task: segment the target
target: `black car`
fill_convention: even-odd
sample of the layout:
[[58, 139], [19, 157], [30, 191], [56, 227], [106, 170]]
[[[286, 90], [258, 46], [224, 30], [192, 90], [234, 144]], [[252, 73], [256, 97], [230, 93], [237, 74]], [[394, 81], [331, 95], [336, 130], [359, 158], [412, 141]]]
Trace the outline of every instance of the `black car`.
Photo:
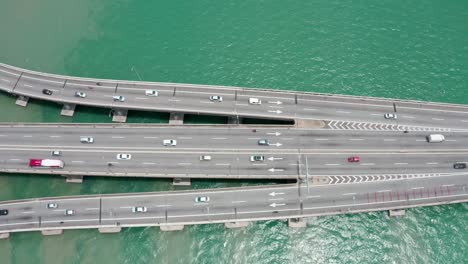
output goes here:
[[43, 94], [48, 95], [52, 95], [53, 92], [51, 90], [47, 89], [43, 89], [42, 92]]
[[454, 162], [453, 168], [456, 169], [465, 169], [467, 166], [467, 164], [463, 162], [456, 162], [455, 164]]
[[8, 212], [10, 212], [6, 209], [0, 209], [0, 215], [8, 215]]

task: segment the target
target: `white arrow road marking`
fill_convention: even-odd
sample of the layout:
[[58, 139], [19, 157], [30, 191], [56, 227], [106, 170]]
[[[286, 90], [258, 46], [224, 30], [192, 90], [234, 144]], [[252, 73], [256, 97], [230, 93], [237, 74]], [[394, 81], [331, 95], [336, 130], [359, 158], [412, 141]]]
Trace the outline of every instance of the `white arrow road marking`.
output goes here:
[[275, 207], [279, 206], [283, 206], [286, 204], [282, 203], [277, 203], [279, 204], [275, 203], [271, 203], [273, 204], [270, 204], [270, 206], [275, 208]]
[[[277, 157], [270, 157], [267, 159], [271, 161], [278, 160], [282, 160], [285, 158]], [[298, 164], [293, 164], [296, 165]]]
[[268, 112], [279, 114], [283, 113], [282, 112], [281, 110], [269, 110]]
[[279, 136], [282, 134], [279, 132], [275, 132], [273, 133], [267, 133], [267, 135], [272, 135]]
[[273, 172], [279, 171], [278, 172], [284, 171], [284, 169], [283, 169], [270, 168], [269, 170], [268, 168], [268, 171]]

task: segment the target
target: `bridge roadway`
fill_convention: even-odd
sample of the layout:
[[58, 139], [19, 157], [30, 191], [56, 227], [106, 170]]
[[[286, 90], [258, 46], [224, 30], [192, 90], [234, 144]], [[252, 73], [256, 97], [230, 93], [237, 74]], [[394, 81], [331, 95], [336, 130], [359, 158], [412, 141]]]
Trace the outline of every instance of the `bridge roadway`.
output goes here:
[[[209, 190], [198, 190], [155, 193], [123, 194], [45, 198], [0, 202], [0, 209], [8, 209], [10, 214], [0, 217], [0, 233], [39, 230], [96, 228], [104, 227], [157, 226], [234, 222], [273, 219], [297, 218], [316, 215], [326, 215], [367, 211], [397, 209], [420, 206], [464, 202], [468, 202], [467, 181], [466, 173], [447, 177], [423, 178], [396, 181], [338, 185], [316, 185], [296, 184]], [[147, 213], [132, 213], [132, 207], [143, 206], [147, 208]], [[209, 196], [209, 203], [195, 203], [195, 198], [200, 196]], [[54, 209], [47, 209], [47, 203], [57, 203], [58, 207]], [[75, 215], [64, 215], [67, 209], [75, 210]]]
[[[219, 178], [246, 178], [295, 179], [305, 177], [306, 170], [312, 176], [400, 174], [447, 174], [459, 172], [453, 168], [453, 163], [459, 161], [467, 161], [468, 132], [445, 132], [446, 141], [442, 143], [427, 143], [425, 137], [431, 132], [360, 131], [332, 130], [261, 126], [247, 127], [232, 126], [234, 127], [200, 125], [194, 126], [140, 125], [72, 124], [14, 124], [2, 123], [0, 127], [0, 171], [11, 172], [90, 176], [95, 175], [109, 176]], [[65, 161], [65, 168], [59, 169], [29, 168], [29, 158], [45, 159], [56, 158]], [[163, 139], [177, 139], [177, 146], [162, 146]], [[93, 137], [95, 142], [91, 144], [80, 143], [80, 136]], [[265, 157], [265, 162], [255, 162], [249, 161], [252, 155], [260, 155]], [[131, 160], [119, 160], [115, 157], [120, 153], [131, 154]], [[360, 156], [360, 163], [350, 163], [346, 159], [351, 156]], [[258, 139], [269, 139], [270, 146], [258, 146]], [[51, 157], [52, 150], [60, 150], [63, 154], [59, 157]], [[200, 155], [210, 155], [212, 159], [208, 161], [200, 161]]]
[[[232, 87], [166, 83], [123, 81], [94, 79], [55, 75], [26, 70], [0, 63], [0, 90], [10, 93], [38, 99], [52, 101], [63, 104], [71, 104], [119, 109], [172, 112], [233, 116], [274, 119], [345, 121], [379, 123], [392, 125], [433, 127], [459, 129], [468, 129], [468, 106], [462, 105], [395, 100], [376, 98], [313, 93]], [[396, 111], [398, 115], [398, 120], [390, 120], [384, 119], [383, 114]], [[160, 93], [158, 97], [145, 96], [145, 90], [156, 90]], [[223, 102], [213, 102], [208, 99], [212, 95], [218, 95], [223, 96]], [[262, 105], [253, 105], [248, 102], [251, 97], [262, 99]], [[114, 102], [111, 96], [115, 95], [122, 95], [127, 99], [123, 102]], [[79, 98], [74, 95], [78, 91], [87, 93], [87, 98]], [[53, 95], [45, 95], [41, 92], [45, 88], [53, 91]]]

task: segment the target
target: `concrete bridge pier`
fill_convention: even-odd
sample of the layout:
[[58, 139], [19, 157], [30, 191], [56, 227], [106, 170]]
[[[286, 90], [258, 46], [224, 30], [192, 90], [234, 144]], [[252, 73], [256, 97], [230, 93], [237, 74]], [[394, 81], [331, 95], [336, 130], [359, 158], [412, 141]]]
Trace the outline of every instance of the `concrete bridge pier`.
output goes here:
[[238, 125], [242, 124], [242, 118], [238, 116], [229, 116], [228, 119], [228, 124], [231, 124]]
[[246, 221], [240, 221], [236, 222], [229, 222], [225, 223], [225, 227], [230, 229], [237, 228], [243, 228], [248, 226], [250, 222]]
[[68, 175], [64, 177], [66, 177], [66, 182], [69, 183], [82, 183], [83, 181], [83, 176], [79, 175], [75, 175], [71, 176], [72, 175]]
[[161, 225], [160, 228], [161, 231], [179, 231], [183, 230], [184, 226], [185, 225]]
[[405, 210], [403, 209], [397, 209], [393, 210], [389, 210], [389, 216], [392, 217], [403, 217], [405, 214]]
[[118, 226], [114, 226], [116, 227], [102, 227], [98, 228], [100, 234], [101, 233], [117, 233], [121, 232], [122, 227]]
[[173, 185], [176, 186], [190, 186], [191, 184], [191, 179], [189, 178], [174, 178], [173, 181]]
[[70, 116], [70, 117], [74, 115], [75, 107], [76, 109], [76, 104], [64, 104], [61, 111], [61, 115], [66, 116]]
[[289, 219], [288, 220], [288, 226], [291, 228], [305, 228], [307, 223], [305, 218], [291, 218]]
[[172, 112], [170, 113], [169, 124], [172, 125], [183, 125], [184, 121], [184, 113], [176, 112]]
[[26, 107], [28, 103], [29, 97], [23, 96], [24, 95], [19, 95], [17, 98], [17, 99], [15, 104], [21, 106]]
[[8, 232], [4, 233], [0, 233], [0, 239], [8, 239], [10, 237], [10, 233]]
[[43, 230], [41, 231], [42, 235], [46, 236], [61, 235], [63, 234], [63, 229], [55, 229], [51, 230]]
[[125, 123], [127, 120], [128, 110], [126, 109], [114, 109], [110, 111], [112, 111], [112, 115], [113, 115], [112, 121], [115, 122]]

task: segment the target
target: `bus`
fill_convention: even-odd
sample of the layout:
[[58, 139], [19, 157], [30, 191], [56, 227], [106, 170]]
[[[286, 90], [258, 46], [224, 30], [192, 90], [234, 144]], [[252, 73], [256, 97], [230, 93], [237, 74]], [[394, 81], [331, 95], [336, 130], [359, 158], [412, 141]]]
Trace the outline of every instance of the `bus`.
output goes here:
[[49, 168], [58, 168], [62, 169], [64, 167], [64, 163], [62, 160], [46, 159], [30, 159], [29, 165], [30, 167]]

